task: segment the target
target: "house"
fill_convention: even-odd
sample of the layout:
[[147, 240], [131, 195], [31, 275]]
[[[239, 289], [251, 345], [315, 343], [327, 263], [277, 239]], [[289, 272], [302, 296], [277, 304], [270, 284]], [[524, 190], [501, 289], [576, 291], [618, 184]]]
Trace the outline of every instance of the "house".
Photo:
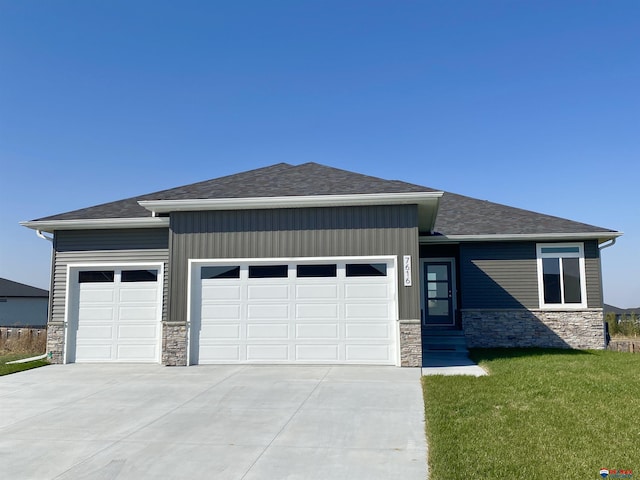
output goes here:
[[604, 348], [600, 248], [613, 243], [619, 232], [394, 180], [386, 180], [313, 163], [297, 165], [281, 164], [26, 222], [25, 227], [53, 234], [52, 306], [49, 319], [48, 348], [54, 362], [160, 362], [166, 365], [233, 363], [307, 363], [421, 365], [423, 344], [441, 329], [460, 329], [470, 347], [539, 347]]
[[0, 278], [0, 327], [45, 327], [47, 323], [47, 317], [49, 297], [49, 292], [45, 290], [13, 281], [4, 278]]

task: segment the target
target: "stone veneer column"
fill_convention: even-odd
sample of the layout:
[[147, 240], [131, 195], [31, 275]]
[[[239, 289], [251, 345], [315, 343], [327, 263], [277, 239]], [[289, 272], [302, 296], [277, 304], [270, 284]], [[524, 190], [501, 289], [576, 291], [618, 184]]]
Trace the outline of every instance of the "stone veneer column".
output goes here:
[[576, 311], [558, 310], [528, 310], [524, 309], [510, 310], [474, 310], [464, 309], [462, 313], [462, 324], [468, 346], [472, 348], [519, 347], [594, 349], [605, 349], [605, 340], [602, 309], [589, 309]]
[[164, 322], [162, 336], [162, 363], [167, 366], [187, 366], [187, 326], [185, 322]]
[[402, 367], [422, 367], [422, 348], [421, 325], [420, 320], [399, 320], [399, 326], [400, 336], [399, 340], [400, 346], [400, 358]]
[[50, 363], [56, 364], [60, 364], [64, 363], [64, 349], [65, 331], [64, 322], [49, 322], [47, 325], [47, 352], [48, 356], [47, 358]]

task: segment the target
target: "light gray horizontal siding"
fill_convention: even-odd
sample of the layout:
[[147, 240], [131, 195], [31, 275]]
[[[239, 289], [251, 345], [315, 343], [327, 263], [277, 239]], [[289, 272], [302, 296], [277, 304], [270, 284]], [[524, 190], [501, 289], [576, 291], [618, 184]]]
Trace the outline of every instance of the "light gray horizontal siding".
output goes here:
[[[104, 230], [86, 231], [59, 231], [55, 233], [52, 280], [50, 315], [50, 321], [63, 321], [65, 313], [65, 300], [67, 284], [67, 266], [71, 264], [148, 262], [164, 264], [163, 309], [163, 321], [167, 316], [167, 297], [169, 277], [167, 239], [164, 248], [155, 248], [161, 243], [161, 236], [168, 238], [168, 229], [163, 229], [118, 230], [120, 238], [111, 231]], [[144, 233], [149, 233], [149, 242], [144, 243]], [[122, 249], [116, 248], [117, 245], [126, 245], [130, 248]], [[83, 234], [87, 242], [82, 241]]]
[[185, 321], [187, 308], [188, 259], [341, 256], [399, 255], [398, 266], [402, 265], [401, 255], [411, 255], [413, 260], [413, 287], [401, 286], [401, 271], [398, 272], [399, 303], [400, 319], [419, 319], [418, 250], [417, 207], [413, 205], [391, 206], [284, 209], [241, 211], [199, 212], [179, 212], [171, 214], [171, 293], [169, 308], [169, 319], [175, 321]]
[[[539, 308], [539, 301], [536, 250], [536, 242], [495, 242], [493, 243], [469, 243], [460, 245], [460, 278], [462, 308], [471, 309], [486, 309], [495, 308], [499, 309], [520, 308], [534, 309]], [[602, 292], [599, 250], [595, 241], [584, 242], [587, 297], [588, 308], [602, 308]]]
[[535, 243], [502, 243], [472, 243], [460, 245], [460, 278], [462, 308], [537, 308], [539, 303], [538, 294], [536, 256], [536, 250]]

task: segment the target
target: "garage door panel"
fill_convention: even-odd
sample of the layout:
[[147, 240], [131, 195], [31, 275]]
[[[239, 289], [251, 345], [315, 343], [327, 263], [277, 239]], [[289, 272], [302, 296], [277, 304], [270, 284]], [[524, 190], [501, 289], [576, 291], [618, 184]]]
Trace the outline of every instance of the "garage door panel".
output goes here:
[[201, 293], [203, 302], [207, 302], [209, 300], [241, 300], [241, 287], [232, 285], [206, 284], [204, 279]]
[[158, 299], [158, 292], [156, 287], [147, 288], [134, 287], [124, 288], [120, 287], [119, 290], [119, 299], [120, 303], [125, 303], [130, 302], [134, 303], [147, 302], [155, 304]]
[[311, 284], [307, 285], [296, 285], [295, 289], [296, 293], [296, 299], [301, 300], [311, 300], [315, 299], [322, 300], [320, 299], [332, 300], [338, 298], [338, 286], [334, 284]]
[[345, 298], [350, 299], [374, 299], [378, 301], [382, 299], [387, 299], [388, 295], [388, 285], [386, 282], [383, 284], [345, 284]]
[[273, 345], [269, 345], [249, 344], [246, 346], [247, 356], [247, 360], [252, 361], [285, 361], [289, 360], [289, 348], [287, 344]]
[[93, 285], [87, 284], [81, 284], [80, 289], [79, 296], [79, 300], [80, 304], [91, 303], [112, 303], [114, 299], [114, 291], [113, 287], [107, 288], [97, 288]]
[[117, 355], [118, 361], [127, 362], [140, 362], [142, 363], [153, 362], [156, 355], [156, 346], [149, 344], [121, 344], [123, 343], [117, 345]]
[[153, 321], [157, 318], [158, 314], [156, 305], [150, 306], [144, 306], [132, 307], [128, 306], [124, 307], [120, 307], [118, 310], [118, 318], [120, 322], [135, 321], [143, 321], [141, 320]]
[[247, 310], [247, 317], [249, 320], [266, 319], [288, 319], [289, 315], [289, 304], [249, 304]]
[[339, 350], [338, 345], [332, 344], [334, 345], [296, 345], [296, 360], [300, 361], [315, 362], [325, 362], [330, 361], [335, 362], [339, 360]]
[[139, 340], [143, 339], [147, 341], [156, 341], [158, 330], [158, 326], [146, 324], [139, 324], [135, 325], [119, 325], [117, 330], [118, 334], [118, 339], [126, 341], [129, 340]]
[[288, 283], [284, 285], [252, 285], [248, 286], [248, 300], [287, 300], [289, 297], [289, 288]]
[[78, 329], [76, 337], [79, 340], [86, 340], [92, 342], [103, 340], [107, 340], [110, 342], [113, 337], [113, 326], [109, 324], [110, 325], [88, 325], [82, 328], [83, 329]]
[[379, 319], [383, 320], [389, 318], [389, 305], [385, 303], [383, 304], [351, 304], [347, 303], [345, 306], [345, 313], [346, 319]]
[[352, 324], [350, 323], [345, 325], [345, 336], [347, 340], [354, 339], [373, 339], [390, 340], [390, 329], [388, 324], [378, 323], [370, 323]]
[[388, 345], [363, 345], [360, 344], [356, 345], [346, 345], [346, 360], [352, 362], [362, 361], [363, 362], [372, 362], [391, 363], [390, 353], [390, 349]]
[[112, 321], [114, 309], [110, 306], [106, 307], [84, 307], [80, 306], [78, 317], [81, 322], [108, 321]]
[[237, 340], [240, 339], [240, 325], [236, 324], [208, 324], [202, 326], [200, 335], [204, 338], [219, 339], [233, 339]]
[[240, 345], [236, 344], [224, 345], [203, 345], [201, 344], [199, 348], [200, 354], [202, 359], [200, 363], [229, 362], [236, 362], [240, 360]]
[[322, 303], [310, 304], [302, 304], [298, 303], [296, 306], [296, 319], [314, 319], [318, 318], [337, 319], [339, 315], [339, 311], [338, 304], [326, 304]]
[[338, 323], [331, 324], [323, 323], [322, 324], [317, 323], [313, 324], [296, 324], [296, 338], [301, 340], [310, 339], [337, 339], [339, 336], [339, 328]]
[[84, 345], [78, 345], [76, 348], [76, 354], [77, 358], [81, 358], [85, 361], [90, 362], [106, 362], [111, 361], [112, 355], [112, 349], [111, 345], [93, 345], [88, 344]]
[[281, 324], [247, 324], [246, 336], [248, 340], [255, 339], [287, 339], [289, 336], [289, 323], [283, 323]]
[[213, 305], [205, 304], [202, 308], [202, 316], [203, 322], [207, 321], [224, 320], [240, 320], [241, 316], [241, 306], [236, 304], [226, 305], [223, 304], [219, 305]]

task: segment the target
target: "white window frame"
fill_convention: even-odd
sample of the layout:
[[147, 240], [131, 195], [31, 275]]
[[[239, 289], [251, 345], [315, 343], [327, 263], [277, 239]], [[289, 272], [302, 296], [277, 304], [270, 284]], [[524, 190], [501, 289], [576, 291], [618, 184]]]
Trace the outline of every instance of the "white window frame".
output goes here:
[[[584, 243], [541, 243], [536, 245], [539, 303], [540, 309], [555, 310], [577, 310], [587, 308], [586, 270], [585, 266]], [[582, 303], [545, 303], [544, 294], [543, 258], [579, 258], [579, 264], [580, 286]], [[577, 248], [579, 252], [543, 253], [542, 248]], [[562, 262], [560, 262], [560, 281], [561, 297], [564, 301], [564, 277], [562, 267]]]

